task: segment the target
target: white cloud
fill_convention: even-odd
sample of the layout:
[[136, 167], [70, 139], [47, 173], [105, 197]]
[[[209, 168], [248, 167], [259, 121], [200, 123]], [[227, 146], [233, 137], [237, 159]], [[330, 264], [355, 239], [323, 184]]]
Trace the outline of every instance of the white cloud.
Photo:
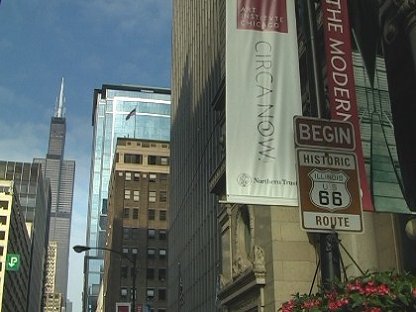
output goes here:
[[24, 123], [6, 123], [3, 119], [0, 123], [0, 133], [2, 134], [0, 137], [0, 159], [3, 160], [27, 162], [32, 162], [34, 157], [45, 157], [47, 149], [48, 127], [42, 124]]

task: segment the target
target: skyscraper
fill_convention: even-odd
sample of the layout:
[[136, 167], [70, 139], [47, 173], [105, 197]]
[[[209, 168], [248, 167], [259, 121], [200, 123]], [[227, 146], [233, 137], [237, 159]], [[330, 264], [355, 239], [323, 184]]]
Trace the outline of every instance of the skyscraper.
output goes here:
[[57, 246], [57, 257], [55, 283], [55, 288], [54, 292], [62, 294], [63, 298], [66, 298], [67, 290], [68, 270], [69, 248], [71, 225], [73, 195], [75, 168], [75, 160], [64, 160], [64, 152], [66, 132], [66, 120], [64, 116], [64, 80], [62, 77], [59, 95], [57, 101], [54, 115], [51, 119], [50, 131], [48, 149], [46, 158], [42, 159], [40, 158], [34, 159], [34, 162], [42, 164], [42, 169], [44, 176], [50, 181], [51, 193], [51, 210], [49, 232], [49, 242], [56, 242]]
[[[1, 222], [0, 231], [1, 270], [0, 271], [0, 311], [26, 311], [28, 300], [30, 268], [30, 260], [31, 244], [18, 196], [17, 192], [15, 192], [13, 181], [4, 180], [0, 178], [0, 218]], [[15, 261], [8, 260], [12, 255]]]
[[31, 312], [36, 312], [41, 311], [41, 305], [45, 262], [47, 249], [49, 218], [51, 202], [51, 198], [49, 181], [43, 177], [41, 165], [37, 163], [22, 163], [10, 161], [0, 161], [0, 179], [10, 180], [13, 181], [15, 189], [19, 199], [21, 213], [23, 214], [31, 241], [30, 254], [29, 295], [28, 293], [27, 307], [26, 311]]
[[103, 294], [105, 311], [112, 311], [117, 303], [128, 302], [135, 292], [135, 311], [142, 311], [147, 304], [155, 311], [166, 311], [167, 297], [167, 265], [168, 245], [167, 234], [169, 199], [169, 143], [162, 141], [154, 141], [118, 138], [116, 152], [109, 188], [108, 213], [108, 225], [106, 247], [123, 253], [124, 257], [114, 252], [106, 252], [103, 282]]
[[[117, 85], [103, 85], [101, 89], [96, 89], [94, 92], [92, 122], [93, 130], [93, 148], [91, 158], [91, 166], [87, 223], [86, 244], [91, 247], [104, 247], [106, 239], [107, 213], [108, 189], [116, 143], [118, 137], [126, 137], [151, 140], [169, 141], [170, 137], [170, 89], [137, 86]], [[95, 311], [98, 294], [103, 273], [103, 251], [91, 250], [84, 257], [84, 268], [83, 311]]]

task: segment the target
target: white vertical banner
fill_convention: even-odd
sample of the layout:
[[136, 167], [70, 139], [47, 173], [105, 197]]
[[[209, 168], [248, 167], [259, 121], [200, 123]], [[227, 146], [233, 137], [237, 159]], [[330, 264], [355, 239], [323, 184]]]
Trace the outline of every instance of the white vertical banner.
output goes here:
[[294, 0], [226, 0], [226, 11], [226, 164], [227, 202], [272, 205], [298, 205], [297, 191], [293, 123], [293, 116], [301, 114], [301, 99], [297, 37]]

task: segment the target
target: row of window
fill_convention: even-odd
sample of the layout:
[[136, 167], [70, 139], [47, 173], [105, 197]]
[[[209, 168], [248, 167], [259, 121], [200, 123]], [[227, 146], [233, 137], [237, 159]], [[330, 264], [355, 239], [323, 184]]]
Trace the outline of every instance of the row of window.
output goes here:
[[[139, 238], [139, 228], [135, 228], [123, 227], [123, 240], [138, 240]], [[159, 240], [163, 241], [167, 240], [167, 231], [162, 229], [161, 230], [149, 229], [147, 231], [147, 235], [148, 239], [156, 239], [157, 235]]]
[[[168, 174], [162, 174], [151, 173], [147, 174], [147, 173], [134, 172], [130, 172], [126, 171], [125, 174], [125, 180], [128, 181], [132, 181], [130, 180], [136, 181], [140, 181], [141, 178], [148, 179], [149, 182], [156, 182], [158, 181], [163, 182], [168, 180]], [[124, 174], [121, 172], [119, 172], [119, 175], [121, 176]]]
[[[153, 248], [148, 248], [147, 251], [147, 255], [148, 259], [155, 259], [156, 257], [157, 249]], [[167, 255], [167, 249], [162, 248], [158, 250], [158, 255], [159, 259], [166, 259]]]
[[[167, 255], [167, 249], [163, 248], [155, 249], [157, 248], [147, 248], [147, 258], [150, 259], [155, 259], [157, 254], [159, 259], [166, 259]], [[122, 250], [123, 254], [129, 254], [130, 252], [133, 254], [137, 255], [139, 254], [139, 250], [136, 248], [132, 248], [130, 249], [126, 247], [125, 246]]]
[[[123, 218], [127, 219], [130, 218], [137, 220], [139, 217], [139, 208], [124, 208], [123, 211]], [[159, 220], [162, 221], [166, 221], [167, 219], [167, 210], [158, 210], [158, 216]], [[148, 209], [148, 220], [156, 220], [156, 213], [157, 211], [154, 209]]]
[[158, 275], [157, 277], [159, 281], [165, 281], [167, 277], [167, 272], [166, 268], [154, 269], [156, 268], [147, 268], [146, 274], [146, 278], [149, 280], [153, 280], [156, 279], [156, 273], [157, 271]]
[[[147, 165], [155, 165], [168, 166], [169, 164], [169, 157], [164, 156], [148, 155], [147, 158]], [[126, 153], [123, 155], [123, 159], [124, 163], [133, 164], [144, 164], [143, 160], [144, 158], [142, 154], [134, 154]], [[116, 162], [120, 162], [119, 161], [120, 156], [119, 153], [116, 153]]]
[[[124, 194], [124, 199], [127, 200], [133, 199], [135, 201], [139, 201], [140, 199], [140, 191], [138, 190], [133, 190], [125, 189]], [[156, 202], [157, 200], [157, 191], [149, 191], [148, 194], [148, 201], [151, 202]], [[167, 191], [162, 190], [160, 191], [159, 192], [159, 202], [167, 202]]]
[[[154, 288], [150, 288], [150, 287], [146, 289], [146, 297], [147, 301], [151, 301], [153, 302], [156, 300], [163, 301], [167, 300], [167, 289], [163, 288], [156, 289]], [[127, 298], [130, 292], [130, 296], [131, 296], [133, 292], [133, 288], [129, 290], [127, 287], [123, 287], [120, 289], [120, 293], [121, 299], [127, 299]], [[157, 293], [157, 299], [156, 296], [156, 291]]]

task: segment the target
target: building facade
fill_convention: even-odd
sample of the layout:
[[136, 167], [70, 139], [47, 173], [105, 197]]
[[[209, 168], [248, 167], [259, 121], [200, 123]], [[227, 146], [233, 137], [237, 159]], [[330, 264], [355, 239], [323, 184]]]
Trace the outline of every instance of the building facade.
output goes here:
[[44, 292], [45, 296], [51, 297], [50, 294], [54, 294], [56, 287], [55, 282], [56, 284], [56, 277], [58, 248], [56, 240], [52, 242], [49, 242], [46, 261], [45, 271]]
[[65, 301], [62, 294], [60, 293], [53, 292], [51, 293], [45, 293], [43, 300], [44, 301], [44, 305], [43, 312], [57, 312], [66, 311], [65, 302]]
[[[167, 312], [167, 274], [168, 240], [167, 234], [169, 201], [169, 165], [170, 155], [168, 142], [118, 138], [109, 189], [108, 210], [108, 224], [106, 248], [120, 252], [124, 257], [112, 252], [106, 252], [104, 264], [103, 292], [105, 311], [114, 311], [117, 303], [130, 302], [133, 295], [133, 285], [136, 289], [135, 308], [144, 311], [146, 305], [156, 312]], [[135, 277], [135, 285], [132, 284]]]
[[73, 197], [75, 170], [75, 161], [71, 160], [65, 160], [64, 155], [66, 131], [66, 119], [64, 116], [64, 80], [62, 77], [59, 95], [56, 105], [55, 113], [51, 120], [48, 150], [46, 158], [35, 158], [34, 162], [42, 165], [43, 175], [50, 181], [51, 195], [51, 210], [49, 228], [49, 243], [57, 246], [56, 265], [56, 274], [53, 292], [61, 293], [63, 298], [66, 298], [67, 291], [69, 258], [69, 247], [71, 226]]
[[[169, 242], [169, 311], [277, 311], [281, 303], [291, 298], [291, 294], [308, 292], [312, 288], [317, 291], [317, 285], [312, 283], [319, 261], [320, 244], [319, 235], [302, 231], [299, 217], [299, 207], [237, 204], [226, 202], [225, 159], [225, 51], [226, 47], [225, 26], [226, 2], [214, 0], [199, 2], [186, 1], [174, 1], [173, 30], [171, 165], [171, 200]], [[380, 190], [373, 197], [373, 201], [382, 201], [382, 205], [389, 206], [403, 205], [403, 201], [397, 201], [396, 196], [400, 190], [394, 145], [391, 139], [392, 130], [389, 126], [388, 97], [386, 90], [385, 71], [381, 59], [377, 60], [377, 85], [367, 85], [362, 62], [356, 53], [354, 58], [357, 75], [359, 109], [363, 119], [363, 137], [369, 139], [364, 148], [366, 166], [378, 177], [373, 182], [373, 188]], [[412, 268], [404, 258], [405, 246], [400, 243], [404, 234], [401, 227], [397, 226], [399, 217], [389, 213], [376, 213], [364, 212], [365, 234], [340, 234], [339, 238], [350, 256], [341, 252], [348, 276], [360, 275], [359, 268], [353, 263], [358, 263], [363, 270], [399, 270]], [[299, 49], [302, 89], [303, 111], [306, 116], [314, 115], [314, 109], [310, 104], [310, 90], [305, 87], [309, 82], [309, 69], [303, 39], [310, 39], [300, 33]]]
[[17, 195], [13, 185], [13, 181], [0, 179], [0, 244], [1, 258], [0, 285], [0, 311], [27, 311], [29, 288], [30, 262], [31, 260], [31, 243], [25, 221]]
[[41, 165], [36, 163], [24, 163], [9, 161], [0, 161], [0, 178], [13, 181], [19, 200], [21, 206], [21, 210], [27, 226], [31, 242], [30, 251], [30, 265], [29, 286], [28, 303], [26, 311], [30, 311], [37, 312], [41, 310], [42, 295], [43, 291], [44, 270], [48, 241], [49, 220], [51, 201], [50, 189], [48, 179], [44, 180]]
[[[117, 85], [103, 85], [101, 89], [96, 89], [94, 92], [92, 122], [93, 130], [93, 143], [89, 195], [86, 241], [86, 245], [93, 247], [104, 247], [107, 237], [108, 188], [116, 145], [117, 137], [126, 137], [151, 140], [170, 141], [170, 89], [137, 86]], [[103, 272], [103, 253], [96, 250], [90, 250], [84, 257], [84, 270], [85, 274], [83, 296], [83, 311], [95, 311], [98, 296]]]

